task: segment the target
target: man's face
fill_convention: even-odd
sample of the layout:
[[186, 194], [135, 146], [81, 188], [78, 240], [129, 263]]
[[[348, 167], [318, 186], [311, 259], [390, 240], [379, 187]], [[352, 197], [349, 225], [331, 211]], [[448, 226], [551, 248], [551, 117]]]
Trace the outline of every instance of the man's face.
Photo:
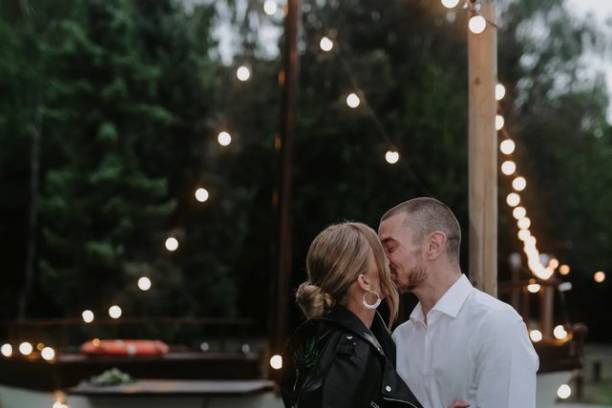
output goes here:
[[421, 245], [415, 239], [415, 233], [409, 224], [405, 223], [406, 215], [401, 213], [385, 219], [379, 226], [378, 234], [390, 263], [391, 275], [398, 288], [401, 293], [411, 292], [425, 280], [426, 276], [426, 271], [423, 258]]

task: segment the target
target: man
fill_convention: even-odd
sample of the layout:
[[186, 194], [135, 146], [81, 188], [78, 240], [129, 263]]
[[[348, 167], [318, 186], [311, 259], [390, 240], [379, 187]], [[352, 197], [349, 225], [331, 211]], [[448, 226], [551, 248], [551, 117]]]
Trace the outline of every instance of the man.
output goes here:
[[461, 273], [459, 262], [461, 235], [459, 223], [451, 210], [437, 199], [422, 197], [401, 203], [384, 214], [379, 225], [379, 235], [388, 257], [392, 276], [402, 293], [413, 292], [419, 300], [408, 321], [397, 327], [393, 334], [397, 347], [397, 370], [426, 408], [448, 407], [456, 400], [466, 400], [463, 404], [452, 405], [485, 408], [535, 408], [536, 390], [536, 374], [539, 364], [538, 357], [529, 339], [524, 322], [512, 307], [473, 287], [467, 277]]

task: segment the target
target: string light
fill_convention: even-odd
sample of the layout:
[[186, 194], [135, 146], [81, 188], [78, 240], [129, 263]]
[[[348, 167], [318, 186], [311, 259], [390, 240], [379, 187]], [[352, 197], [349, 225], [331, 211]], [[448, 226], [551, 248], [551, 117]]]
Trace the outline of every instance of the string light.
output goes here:
[[441, 0], [442, 5], [447, 8], [451, 9], [455, 7], [459, 4], [459, 0]]
[[563, 325], [557, 325], [553, 330], [553, 334], [556, 339], [561, 340], [565, 339], [566, 338], [568, 334]]
[[515, 150], [516, 146], [514, 141], [510, 139], [506, 139], [500, 143], [500, 150], [503, 154], [508, 155], [512, 154]]
[[227, 146], [231, 144], [232, 138], [230, 134], [226, 131], [222, 131], [218, 134], [217, 139], [218, 143], [222, 146]]
[[531, 235], [530, 231], [526, 229], [523, 229], [518, 232], [518, 236], [519, 240], [523, 241], [523, 242], [527, 240]]
[[118, 319], [120, 318], [122, 314], [122, 310], [119, 306], [115, 305], [114, 305], [110, 307], [108, 311], [109, 316], [113, 319]]
[[520, 220], [520, 219], [525, 217], [526, 215], [526, 209], [523, 207], [517, 207], [513, 209], [513, 216], [516, 220]]
[[11, 357], [13, 353], [13, 348], [11, 344], [4, 344], [0, 347], [0, 351], [3, 356], [7, 358]]
[[555, 269], [559, 267], [559, 263], [558, 259], [554, 258], [553, 258], [549, 261], [548, 265], [550, 268]]
[[323, 50], [325, 52], [329, 52], [333, 49], [334, 45], [333, 41], [329, 38], [326, 36], [325, 36], [321, 38], [319, 45], [322, 51]]
[[278, 370], [280, 370], [283, 366], [283, 361], [282, 356], [278, 355], [273, 355], [270, 360], [270, 365], [273, 369]]
[[533, 282], [535, 283], [531, 283], [527, 286], [527, 290], [531, 293], [537, 293], [540, 291], [541, 287], [541, 285], [537, 283], [536, 284], [534, 280]]
[[499, 101], [503, 99], [506, 94], [506, 89], [504, 85], [499, 83], [498, 83], [495, 88], [495, 96], [497, 101]]
[[501, 170], [503, 174], [509, 176], [515, 173], [516, 169], [516, 163], [512, 161], [508, 160], [503, 162], [501, 166]]
[[543, 338], [541, 331], [535, 329], [530, 331], [529, 335], [531, 339], [534, 343], [536, 343], [542, 340]]
[[557, 392], [557, 396], [561, 399], [568, 399], [571, 395], [572, 391], [570, 386], [566, 384], [562, 384], [558, 389]]
[[165, 242], [165, 246], [168, 251], [173, 252], [177, 250], [179, 246], [179, 244], [178, 240], [174, 237], [168, 237]]
[[54, 349], [50, 347], [44, 347], [41, 352], [41, 356], [44, 360], [49, 361], [51, 361], [55, 359], [56, 354]]
[[140, 277], [138, 281], [138, 288], [143, 291], [147, 291], [151, 288], [152, 284], [151, 280], [147, 277]]
[[249, 68], [245, 66], [241, 66], [237, 69], [236, 73], [236, 77], [241, 81], [244, 82], [249, 80], [251, 76], [251, 73]]
[[514, 193], [510, 193], [509, 195], [508, 193], [506, 200], [507, 204], [511, 207], [515, 207], [519, 205], [517, 204], [520, 204], [520, 197], [518, 194]]
[[476, 15], [471, 17], [468, 24], [469, 28], [470, 31], [475, 34], [479, 34], [485, 31], [487, 22], [486, 23], [486, 19], [482, 16], [480, 15]]
[[209, 199], [209, 195], [208, 191], [204, 188], [201, 187], [197, 189], [194, 194], [197, 201], [201, 202], [205, 202]]
[[386, 161], [390, 164], [396, 164], [399, 160], [399, 152], [390, 150], [386, 152], [385, 157]]
[[564, 264], [559, 267], [559, 272], [560, 274], [565, 276], [569, 274], [571, 270], [569, 265]]
[[513, 180], [512, 185], [512, 186], [514, 190], [519, 192], [524, 190], [526, 187], [527, 183], [525, 178], [523, 177], [517, 177]]
[[594, 281], [598, 283], [602, 283], [605, 281], [606, 277], [606, 276], [605, 272], [601, 271], [597, 271], [594, 275]]
[[30, 355], [33, 351], [33, 347], [31, 343], [27, 342], [22, 342], [19, 346], [19, 350], [22, 355], [26, 356]]
[[82, 313], [82, 318], [85, 323], [89, 323], [93, 322], [95, 317], [93, 312], [90, 310], [84, 310]]
[[278, 9], [278, 7], [277, 3], [273, 0], [266, 0], [263, 7], [264, 11], [267, 15], [272, 16], [276, 14]]
[[350, 93], [346, 98], [346, 102], [349, 107], [354, 109], [358, 107], [359, 106], [361, 102], [359, 97], [358, 95], [354, 93]]
[[502, 129], [504, 127], [505, 121], [503, 116], [498, 114], [497, 116], [496, 114], [495, 122], [496, 130], [498, 131]]
[[524, 217], [520, 219], [519, 219], [517, 223], [519, 229], [524, 230], [528, 230], [531, 225], [531, 222], [529, 218], [528, 217]]

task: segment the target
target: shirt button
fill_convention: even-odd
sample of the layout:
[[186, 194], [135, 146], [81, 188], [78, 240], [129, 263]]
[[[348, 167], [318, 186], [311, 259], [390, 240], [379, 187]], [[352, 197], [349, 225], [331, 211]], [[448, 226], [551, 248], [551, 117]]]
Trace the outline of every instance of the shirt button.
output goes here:
[[391, 392], [392, 390], [392, 389], [388, 384], [385, 388], [385, 389], [387, 392]]

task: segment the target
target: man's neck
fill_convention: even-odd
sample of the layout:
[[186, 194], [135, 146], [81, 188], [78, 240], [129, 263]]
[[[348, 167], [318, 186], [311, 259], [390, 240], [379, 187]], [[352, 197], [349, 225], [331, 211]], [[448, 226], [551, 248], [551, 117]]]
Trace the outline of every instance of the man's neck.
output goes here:
[[427, 322], [427, 315], [430, 311], [448, 290], [461, 276], [461, 271], [459, 267], [450, 266], [450, 267], [440, 270], [431, 272], [428, 276], [427, 280], [414, 291], [414, 293], [417, 297], [419, 299], [425, 320]]

